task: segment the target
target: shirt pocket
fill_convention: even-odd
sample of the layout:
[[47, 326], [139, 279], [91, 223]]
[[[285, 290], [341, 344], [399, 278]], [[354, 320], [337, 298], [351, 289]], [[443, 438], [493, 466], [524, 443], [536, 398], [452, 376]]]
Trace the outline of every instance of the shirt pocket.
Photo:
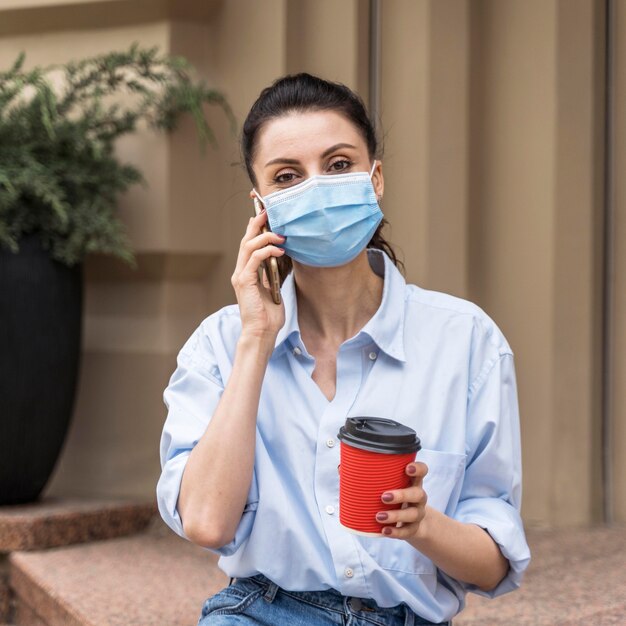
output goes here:
[[[428, 473], [423, 483], [428, 499], [428, 505], [442, 512], [448, 510], [451, 501], [458, 499], [465, 467], [466, 455], [426, 449], [421, 449], [417, 455], [416, 460], [425, 463], [428, 467]], [[370, 537], [358, 535], [353, 535], [365, 553], [365, 560], [372, 559], [375, 563], [371, 566], [389, 570], [398, 571], [411, 574], [436, 574], [436, 568], [432, 561], [423, 555], [404, 540], [384, 537]]]

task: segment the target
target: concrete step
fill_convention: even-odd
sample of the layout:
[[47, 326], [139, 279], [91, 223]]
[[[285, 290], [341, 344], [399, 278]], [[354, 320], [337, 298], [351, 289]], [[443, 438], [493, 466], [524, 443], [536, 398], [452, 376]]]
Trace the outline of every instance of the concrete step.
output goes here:
[[[14, 611], [11, 591], [9, 587], [9, 572], [8, 557], [13, 551], [38, 550], [96, 540], [108, 539], [135, 533], [144, 529], [157, 512], [155, 502], [139, 502], [120, 499], [92, 499], [88, 500], [47, 498], [31, 504], [0, 507], [0, 623], [10, 620]], [[28, 623], [35, 620], [24, 617], [22, 623]]]
[[145, 528], [156, 513], [156, 504], [152, 502], [140, 502], [124, 500], [92, 499], [88, 500], [70, 499], [46, 499], [28, 505], [0, 506], [0, 553], [6, 553], [18, 550], [37, 550], [96, 540], [107, 539], [135, 533]]
[[[11, 557], [11, 584], [18, 597], [16, 624], [21, 626], [195, 626], [204, 600], [228, 584], [227, 578], [217, 567], [217, 556], [175, 536], [156, 518], [148, 531], [131, 537], [38, 552], [14, 553]], [[521, 589], [491, 601], [470, 593], [466, 610], [454, 621], [454, 626], [495, 626], [502, 623], [518, 626], [624, 626], [626, 622], [626, 527], [561, 530], [530, 529], [528, 533], [533, 559]]]
[[204, 600], [228, 584], [228, 579], [217, 567], [217, 556], [177, 537], [158, 520], [147, 532], [129, 537], [36, 552], [15, 552], [10, 557], [10, 584], [17, 598], [15, 623], [20, 626], [192, 626], [197, 623]]
[[530, 529], [527, 534], [532, 554], [532, 560], [520, 590], [492, 600], [473, 594], [468, 595], [467, 607], [454, 622], [454, 626], [480, 626], [502, 624], [520, 626], [626, 626], [626, 526], [583, 529], [568, 529], [552, 530]]

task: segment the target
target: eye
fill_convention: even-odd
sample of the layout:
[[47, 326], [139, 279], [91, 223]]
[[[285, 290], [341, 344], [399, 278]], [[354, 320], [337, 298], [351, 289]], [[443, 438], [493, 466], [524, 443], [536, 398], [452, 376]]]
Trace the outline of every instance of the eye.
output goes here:
[[297, 179], [298, 175], [294, 172], [285, 172], [280, 174], [279, 174], [273, 178], [273, 182], [278, 185], [289, 185]]
[[345, 170], [352, 166], [352, 162], [346, 159], [341, 158], [334, 161], [329, 165], [329, 170], [332, 172], [340, 172]]

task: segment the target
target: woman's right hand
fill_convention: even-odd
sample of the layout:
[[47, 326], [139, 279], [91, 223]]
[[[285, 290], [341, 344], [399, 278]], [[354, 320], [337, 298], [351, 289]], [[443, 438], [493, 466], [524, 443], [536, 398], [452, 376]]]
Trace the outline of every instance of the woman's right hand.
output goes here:
[[252, 337], [273, 345], [278, 332], [285, 322], [285, 312], [283, 302], [279, 305], [274, 303], [269, 288], [258, 281], [258, 269], [266, 258], [283, 256], [284, 250], [275, 245], [285, 242], [285, 238], [270, 231], [262, 233], [261, 228], [267, 221], [267, 215], [265, 211], [251, 218], [241, 243], [235, 270], [231, 278], [239, 306], [242, 325], [242, 337]]

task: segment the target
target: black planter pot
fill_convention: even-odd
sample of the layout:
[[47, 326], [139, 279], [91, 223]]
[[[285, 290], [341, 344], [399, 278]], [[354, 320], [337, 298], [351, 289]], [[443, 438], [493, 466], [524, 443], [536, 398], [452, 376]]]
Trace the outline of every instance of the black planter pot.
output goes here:
[[16, 254], [0, 247], [0, 504], [17, 504], [36, 500], [49, 479], [65, 439], [73, 408], [79, 367], [83, 296], [82, 263], [70, 268], [51, 259], [42, 247], [38, 235], [25, 236], [20, 242], [20, 251]]

